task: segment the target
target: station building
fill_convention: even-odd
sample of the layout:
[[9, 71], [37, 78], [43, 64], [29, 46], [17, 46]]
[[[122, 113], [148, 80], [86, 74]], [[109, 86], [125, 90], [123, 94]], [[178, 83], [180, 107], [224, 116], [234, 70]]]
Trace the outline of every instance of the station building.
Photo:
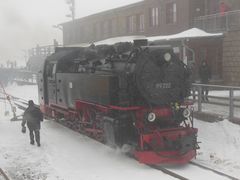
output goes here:
[[240, 85], [240, 10], [240, 0], [151, 0], [144, 0], [139, 2], [122, 7], [109, 10], [71, 21], [61, 24], [63, 28], [63, 42], [64, 46], [72, 46], [92, 43], [106, 39], [115, 37], [128, 36], [144, 36], [148, 37], [157, 36], [163, 36], [180, 33], [189, 29], [196, 27], [211, 33], [223, 33], [223, 36], [208, 38], [185, 39], [187, 46], [194, 51], [194, 57], [184, 48], [182, 43], [177, 40], [163, 43], [169, 43], [179, 47], [183, 52], [182, 59], [186, 56], [188, 61], [193, 61], [196, 80], [198, 75], [197, 70], [202, 60], [206, 60], [212, 68], [213, 83], [222, 83], [230, 85]]

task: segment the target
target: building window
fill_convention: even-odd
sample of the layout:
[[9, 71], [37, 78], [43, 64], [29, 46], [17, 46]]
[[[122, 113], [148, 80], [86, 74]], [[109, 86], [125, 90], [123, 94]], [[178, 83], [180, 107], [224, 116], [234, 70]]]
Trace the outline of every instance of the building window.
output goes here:
[[81, 26], [83, 27], [79, 27], [81, 28], [80, 31], [80, 37], [81, 41], [87, 40], [86, 39], [85, 35], [86, 36], [85, 30], [85, 26]]
[[64, 39], [64, 45], [66, 45], [70, 44], [70, 40], [71, 36], [70, 29], [68, 26], [65, 26], [63, 30], [64, 35], [63, 33], [64, 37], [63, 35]]
[[75, 37], [74, 38], [75, 34], [74, 32], [75, 32], [73, 28], [72, 28], [70, 32], [69, 38], [69, 42], [73, 44]]
[[150, 11], [150, 25], [153, 27], [155, 27], [159, 25], [159, 8], [155, 7], [153, 8], [151, 8]]
[[144, 14], [140, 14], [139, 17], [139, 30], [140, 32], [144, 32], [145, 26]]
[[112, 21], [113, 20], [108, 20], [108, 37], [112, 36], [112, 23], [113, 25]]
[[172, 24], [177, 22], [177, 8], [176, 3], [170, 3], [166, 4], [166, 23], [168, 24]]
[[81, 28], [79, 23], [78, 26], [75, 27], [76, 33], [76, 37], [75, 38], [76, 42], [80, 42], [81, 40], [81, 36], [82, 36], [80, 32], [81, 32]]
[[111, 26], [112, 26], [111, 30], [111, 34], [112, 36], [116, 36], [118, 31], [117, 30], [117, 18], [113, 19], [112, 20]]
[[134, 32], [135, 26], [135, 16], [131, 16], [127, 17], [127, 28], [129, 33], [130, 33]]
[[95, 41], [97, 38], [97, 23], [94, 23], [93, 26], [93, 35]]
[[101, 28], [100, 23], [96, 22], [95, 24], [94, 22], [94, 37], [95, 39], [93, 40], [97, 40], [100, 39], [101, 35]]
[[102, 23], [102, 35], [105, 39], [108, 35], [109, 25], [108, 23], [110, 22], [106, 21]]

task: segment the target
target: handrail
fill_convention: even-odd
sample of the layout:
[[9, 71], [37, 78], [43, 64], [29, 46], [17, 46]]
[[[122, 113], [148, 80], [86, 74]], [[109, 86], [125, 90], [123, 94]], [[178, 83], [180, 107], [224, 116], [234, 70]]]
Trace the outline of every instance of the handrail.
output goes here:
[[228, 86], [216, 85], [204, 84], [196, 83], [191, 84], [194, 86], [198, 86], [211, 87], [216, 88], [229, 89], [240, 90], [240, 87], [236, 86]]
[[[234, 86], [229, 86], [215, 85], [203, 84], [193, 83], [192, 85], [193, 89], [192, 87], [193, 94], [192, 95], [194, 99], [197, 95], [198, 112], [201, 113], [202, 111], [202, 100], [203, 96], [202, 92], [203, 88], [208, 87], [206, 88], [216, 89], [225, 90], [229, 91], [229, 98], [225, 98], [217, 96], [211, 96], [207, 95], [207, 98], [215, 97], [213, 98], [215, 99], [223, 100], [224, 99], [229, 101], [228, 105], [229, 107], [229, 120], [233, 120], [237, 118], [234, 115], [234, 108], [238, 107], [240, 106], [233, 103], [235, 102], [239, 102], [239, 99], [236, 99], [234, 96], [234, 91], [240, 91], [240, 87]], [[212, 104], [221, 105], [222, 107], [223, 103], [222, 102], [218, 103], [212, 103], [212, 102], [208, 104]], [[195, 91], [199, 92], [198, 93], [196, 96], [196, 94]], [[228, 104], [223, 104], [226, 105]]]
[[44, 56], [49, 55], [53, 53], [54, 53], [55, 49], [55, 46], [53, 45], [48, 45], [46, 46], [38, 46], [34, 48], [28, 50], [29, 55], [30, 57], [32, 56], [41, 55], [46, 55]]
[[202, 29], [208, 32], [224, 32], [234, 30], [239, 30], [240, 28], [240, 20], [239, 22], [240, 16], [240, 10], [236, 10], [234, 11], [228, 11], [228, 12], [212, 14], [203, 16], [195, 17], [194, 20], [194, 26], [198, 28]]
[[195, 18], [195, 20], [201, 20], [206, 18], [217, 17], [227, 16], [229, 14], [235, 14], [240, 13], [240, 10], [236, 10], [232, 11], [228, 11], [223, 13], [218, 13], [212, 14], [201, 16]]

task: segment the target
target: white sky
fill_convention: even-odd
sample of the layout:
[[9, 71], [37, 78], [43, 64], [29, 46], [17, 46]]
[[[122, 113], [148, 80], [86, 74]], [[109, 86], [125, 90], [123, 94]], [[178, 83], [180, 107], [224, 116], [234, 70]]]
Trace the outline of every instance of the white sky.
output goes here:
[[[70, 13], [66, 0], [0, 0], [0, 36], [1, 34], [0, 43], [0, 63], [10, 60], [23, 61], [24, 57], [24, 52], [23, 50], [31, 48], [36, 46], [36, 44], [43, 45], [48, 45], [53, 43], [53, 39], [57, 39], [60, 43], [62, 40], [61, 31], [52, 27], [54, 25], [70, 20], [70, 19], [65, 16]], [[81, 17], [109, 9], [137, 2], [142, 0], [76, 0], [76, 13], [77, 17]]]

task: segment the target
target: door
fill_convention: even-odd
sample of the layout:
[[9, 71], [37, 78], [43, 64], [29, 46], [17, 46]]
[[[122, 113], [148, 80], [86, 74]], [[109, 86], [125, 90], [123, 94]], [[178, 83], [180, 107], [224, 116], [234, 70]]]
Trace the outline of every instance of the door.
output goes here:
[[56, 104], [57, 100], [56, 85], [56, 64], [57, 66], [56, 62], [50, 62], [46, 64], [46, 95], [45, 95], [47, 100], [46, 104], [50, 105], [51, 104]]

